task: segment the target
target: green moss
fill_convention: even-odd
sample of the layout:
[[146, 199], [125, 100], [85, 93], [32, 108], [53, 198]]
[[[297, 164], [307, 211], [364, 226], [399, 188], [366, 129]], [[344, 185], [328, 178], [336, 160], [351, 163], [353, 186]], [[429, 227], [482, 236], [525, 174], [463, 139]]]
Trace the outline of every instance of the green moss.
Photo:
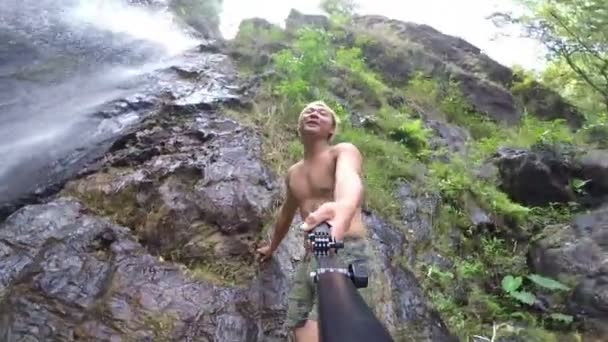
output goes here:
[[145, 313], [142, 322], [144, 326], [151, 330], [155, 341], [168, 341], [173, 339], [173, 331], [175, 328], [175, 323], [179, 318], [176, 313], [166, 312], [167, 311], [155, 313], [157, 312], [150, 312], [150, 311]]
[[122, 188], [118, 191], [110, 193], [104, 190], [107, 187], [111, 187], [113, 180], [134, 171], [128, 168], [123, 169], [113, 168], [104, 173], [99, 173], [86, 178], [70, 182], [62, 190], [61, 195], [70, 196], [77, 198], [87, 207], [95, 213], [101, 216], [106, 216], [110, 218], [115, 222], [133, 228], [141, 224], [144, 219], [145, 214], [138, 205], [136, 197], [139, 189], [131, 185]]
[[206, 281], [220, 286], [239, 287], [246, 288], [254, 277], [256, 272], [255, 268], [250, 261], [230, 259], [220, 260], [217, 258], [211, 258], [192, 263], [188, 267], [187, 273], [195, 279]]

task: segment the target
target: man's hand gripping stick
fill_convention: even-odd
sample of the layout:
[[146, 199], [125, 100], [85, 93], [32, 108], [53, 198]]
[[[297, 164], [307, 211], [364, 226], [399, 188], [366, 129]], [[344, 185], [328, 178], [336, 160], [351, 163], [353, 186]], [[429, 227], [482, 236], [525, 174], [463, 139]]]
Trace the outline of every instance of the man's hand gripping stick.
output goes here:
[[368, 274], [363, 262], [356, 261], [348, 265], [348, 269], [338, 267], [336, 264], [335, 255], [330, 254], [330, 250], [333, 249], [335, 254], [337, 254], [338, 249], [344, 248], [344, 243], [340, 241], [335, 241], [330, 232], [331, 227], [325, 222], [315, 228], [308, 236], [312, 246], [312, 250], [319, 263], [319, 267], [316, 272], [311, 272], [311, 277], [317, 282], [320, 275], [326, 272], [338, 272], [343, 274], [352, 280], [356, 288], [365, 288], [368, 284]]

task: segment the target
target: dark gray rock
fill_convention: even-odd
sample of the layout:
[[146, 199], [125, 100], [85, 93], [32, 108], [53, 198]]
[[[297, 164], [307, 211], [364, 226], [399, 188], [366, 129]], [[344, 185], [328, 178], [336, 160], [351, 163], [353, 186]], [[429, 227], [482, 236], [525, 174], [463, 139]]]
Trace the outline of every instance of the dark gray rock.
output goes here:
[[608, 334], [603, 323], [608, 319], [608, 207], [604, 207], [586, 214], [582, 214], [575, 217], [570, 225], [556, 225], [545, 228], [540, 239], [533, 244], [530, 250], [529, 259], [532, 269], [537, 273], [560, 280], [574, 287], [574, 291], [569, 301], [569, 307], [570, 311], [588, 323], [591, 330], [598, 330]]
[[[98, 108], [94, 115], [99, 122], [100, 129], [95, 138], [96, 144], [75, 150], [65, 156], [56, 158], [42, 171], [44, 175], [43, 180], [36, 181], [39, 174], [32, 174], [29, 169], [25, 169], [15, 177], [0, 194], [0, 221], [23, 205], [30, 203], [39, 203], [44, 198], [56, 193], [70, 179], [82, 172], [89, 172], [94, 169], [98, 160], [110, 149], [126, 137], [130, 136], [141, 127], [142, 121], [159, 113], [168, 111], [193, 112], [212, 109], [221, 104], [230, 104], [238, 101], [238, 97], [235, 93], [236, 89], [231, 87], [235, 80], [234, 69], [226, 55], [190, 51], [172, 60], [172, 65], [144, 77], [143, 83], [134, 94], [109, 102]], [[153, 147], [147, 152], [152, 153]]]
[[456, 337], [452, 336], [436, 310], [431, 307], [415, 275], [405, 266], [395, 261], [404, 254], [405, 237], [395, 229], [372, 214], [366, 214], [364, 218], [365, 225], [369, 228], [374, 258], [370, 264], [370, 286], [374, 288], [374, 299], [377, 304], [374, 308], [376, 314], [388, 327], [396, 341], [408, 340], [415, 341], [457, 341]]
[[426, 126], [432, 130], [434, 134], [430, 140], [432, 149], [439, 147], [446, 147], [450, 153], [457, 153], [461, 154], [466, 152], [466, 143], [470, 138], [470, 134], [464, 129], [456, 125], [436, 120], [428, 119], [430, 120], [426, 120]]
[[[532, 81], [528, 86], [519, 89], [512, 87], [514, 96], [521, 108], [525, 108], [530, 113], [544, 120], [565, 119], [566, 123], [573, 128], [580, 128], [583, 124], [585, 120], [584, 116], [579, 112], [576, 109], [573, 105], [569, 103], [556, 92], [543, 86], [536, 81]], [[519, 80], [517, 76], [514, 76], [513, 81]]]
[[463, 95], [475, 111], [486, 115], [497, 121], [509, 124], [517, 124], [521, 118], [521, 112], [516, 106], [511, 93], [499, 84], [493, 83], [472, 74], [466, 73], [453, 72], [453, 76], [458, 82], [459, 87]]
[[580, 177], [582, 180], [587, 182], [584, 187], [584, 189], [590, 196], [601, 199], [608, 198], [608, 150], [592, 150], [584, 154], [580, 159]]
[[260, 140], [254, 133], [243, 128], [237, 123], [213, 112], [175, 115], [171, 112], [167, 112], [148, 121], [141, 130], [119, 141], [104, 159], [100, 171], [70, 182], [65, 187], [63, 193], [78, 197], [97, 213], [108, 216], [133, 229], [152, 252], [187, 263], [229, 258], [246, 258], [253, 245], [256, 236], [261, 230], [267, 214], [276, 198], [277, 188], [270, 171], [260, 162]]
[[464, 206], [467, 212], [470, 221], [473, 225], [475, 227], [475, 231], [479, 233], [484, 232], [491, 232], [495, 231], [495, 223], [489, 213], [480, 206], [472, 195], [467, 193], [463, 198]]
[[410, 241], [411, 245], [424, 244], [432, 239], [432, 231], [434, 219], [438, 213], [440, 198], [439, 194], [430, 193], [426, 191], [420, 191], [408, 184], [403, 183], [399, 186], [397, 194], [401, 204], [401, 217], [407, 230], [408, 237], [408, 241]]
[[570, 186], [570, 181], [573, 175], [572, 166], [560, 155], [550, 150], [531, 151], [511, 148], [500, 148], [492, 158], [499, 169], [500, 188], [511, 197], [511, 199], [519, 203], [530, 206], [543, 206], [552, 203], [562, 203], [577, 200]]
[[263, 307], [250, 299], [256, 295], [254, 288], [220, 287], [205, 281], [193, 279], [181, 266], [161, 261], [147, 252], [131, 235], [129, 229], [115, 225], [106, 220], [89, 215], [83, 206], [71, 199], [59, 199], [44, 205], [28, 206], [13, 214], [0, 228], [0, 239], [4, 256], [0, 262], [3, 272], [2, 291], [3, 295], [0, 305], [0, 336], [7, 341], [30, 339], [71, 341], [80, 340], [113, 341], [117, 339], [141, 341], [153, 340], [254, 341], [267, 340], [261, 324], [269, 317], [261, 318]]

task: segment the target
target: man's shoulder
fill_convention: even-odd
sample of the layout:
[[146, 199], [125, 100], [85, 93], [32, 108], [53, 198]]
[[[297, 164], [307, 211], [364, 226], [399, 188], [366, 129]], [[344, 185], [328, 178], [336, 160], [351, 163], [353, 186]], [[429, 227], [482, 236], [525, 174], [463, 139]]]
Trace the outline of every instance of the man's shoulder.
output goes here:
[[293, 164], [289, 167], [288, 168], [286, 172], [286, 180], [289, 181], [290, 177], [300, 169], [303, 165], [303, 161], [301, 160]]
[[295, 172], [300, 169], [303, 165], [303, 160], [301, 160], [291, 165], [287, 170], [287, 175], [289, 175]]
[[348, 142], [342, 142], [332, 146], [332, 150], [336, 155], [342, 153], [351, 153], [360, 154], [360, 151], [357, 146], [352, 143]]

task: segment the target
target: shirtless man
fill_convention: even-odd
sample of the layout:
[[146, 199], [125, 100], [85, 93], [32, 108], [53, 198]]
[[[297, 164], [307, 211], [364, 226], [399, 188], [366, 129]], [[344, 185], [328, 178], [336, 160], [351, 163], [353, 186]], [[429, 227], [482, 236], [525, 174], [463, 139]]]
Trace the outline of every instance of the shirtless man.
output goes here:
[[[301, 113], [298, 122], [300, 137], [304, 150], [303, 159], [289, 168], [286, 177], [286, 198], [279, 212], [270, 244], [258, 249], [262, 261], [267, 260], [277, 248], [287, 233], [297, 210], [304, 221], [301, 227], [306, 233], [321, 223], [326, 221], [331, 227], [331, 235], [338, 241], [344, 241], [345, 247], [338, 252], [338, 259], [345, 266], [356, 259], [368, 260], [367, 233], [362, 221], [360, 208], [363, 194], [363, 187], [360, 175], [362, 162], [362, 156], [356, 147], [350, 143], [330, 144], [337, 128], [337, 117], [331, 108], [319, 101], [307, 105]], [[315, 286], [310, 277], [310, 272], [316, 269], [316, 261], [308, 247], [303, 261], [298, 267], [293, 288], [289, 295], [287, 326], [292, 329], [297, 342], [318, 341], [317, 308]], [[369, 303], [369, 294], [364, 288], [360, 292], [365, 300]]]

